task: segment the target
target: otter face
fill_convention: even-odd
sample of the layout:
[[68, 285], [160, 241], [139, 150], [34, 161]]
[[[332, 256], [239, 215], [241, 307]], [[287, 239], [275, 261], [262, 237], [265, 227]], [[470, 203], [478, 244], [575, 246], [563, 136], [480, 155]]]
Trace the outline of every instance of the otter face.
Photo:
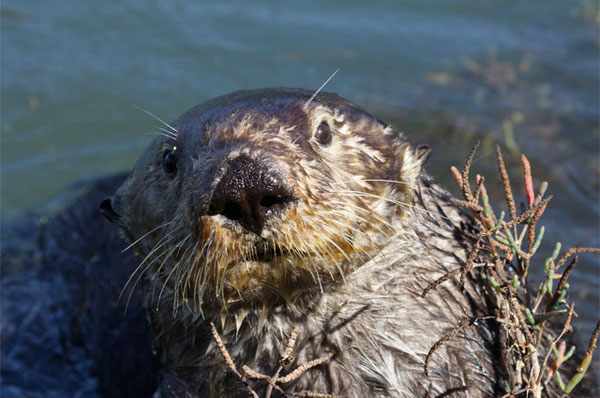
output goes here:
[[293, 89], [268, 89], [239, 92], [213, 100], [192, 109], [166, 128], [163, 134], [154, 140], [138, 160], [130, 176], [112, 198], [102, 202], [101, 207], [110, 219], [119, 224], [143, 259], [138, 272], [147, 274], [160, 290], [170, 292], [176, 306], [184, 302], [195, 314], [212, 304], [225, 309], [242, 303], [280, 299], [291, 300], [302, 291], [329, 288], [379, 250], [394, 232], [394, 220], [402, 215], [403, 207], [410, 203], [411, 194], [429, 151], [427, 146], [413, 147], [397, 131], [335, 94], [323, 93], [307, 104], [311, 93]]

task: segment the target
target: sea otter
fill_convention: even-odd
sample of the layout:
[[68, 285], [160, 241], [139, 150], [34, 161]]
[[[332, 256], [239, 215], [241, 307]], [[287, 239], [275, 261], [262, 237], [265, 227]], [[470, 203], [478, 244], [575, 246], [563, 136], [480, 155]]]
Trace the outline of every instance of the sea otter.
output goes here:
[[[142, 154], [128, 178], [113, 196], [101, 202], [102, 213], [119, 225], [141, 260], [129, 283], [140, 281], [161, 361], [160, 397], [246, 397], [250, 388], [260, 394], [326, 394], [349, 397], [399, 397], [459, 395], [473, 397], [494, 396], [500, 392], [491, 323], [465, 329], [435, 352], [427, 377], [423, 371], [426, 356], [435, 342], [486, 306], [483, 291], [469, 278], [462, 287], [453, 279], [438, 287], [435, 293], [422, 297], [423, 289], [435, 279], [462, 265], [473, 242], [468, 232], [473, 220], [452, 202], [450, 196], [422, 170], [430, 151], [427, 145], [413, 145], [399, 131], [334, 93], [320, 93], [312, 98], [309, 91], [279, 88], [235, 92], [194, 107], [164, 129]], [[327, 360], [282, 383], [279, 391], [273, 391], [267, 380], [243, 380], [231, 368], [245, 366], [257, 372], [273, 376], [292, 333], [295, 340], [293, 359], [283, 372], [325, 356]], [[225, 346], [233, 363], [227, 364], [220, 353]], [[222, 340], [218, 345], [211, 334], [211, 322]]]

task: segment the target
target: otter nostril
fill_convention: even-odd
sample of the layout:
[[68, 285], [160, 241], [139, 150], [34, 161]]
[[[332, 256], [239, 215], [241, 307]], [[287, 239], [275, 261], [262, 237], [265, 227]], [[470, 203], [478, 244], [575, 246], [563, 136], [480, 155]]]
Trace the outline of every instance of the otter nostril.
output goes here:
[[247, 230], [260, 236], [265, 223], [278, 218], [286, 204], [294, 200], [292, 188], [285, 182], [277, 168], [269, 165], [266, 161], [255, 160], [246, 156], [240, 156], [227, 161], [223, 175], [212, 193], [207, 215], [221, 215], [230, 220], [238, 223]]
[[281, 198], [275, 195], [267, 195], [260, 200], [260, 206], [267, 207], [265, 208], [270, 208], [275, 205], [280, 204], [287, 202], [286, 198]]
[[243, 221], [244, 219], [244, 214], [242, 210], [237, 204], [230, 202], [229, 202], [225, 204], [223, 208], [220, 212], [220, 214], [233, 221]]

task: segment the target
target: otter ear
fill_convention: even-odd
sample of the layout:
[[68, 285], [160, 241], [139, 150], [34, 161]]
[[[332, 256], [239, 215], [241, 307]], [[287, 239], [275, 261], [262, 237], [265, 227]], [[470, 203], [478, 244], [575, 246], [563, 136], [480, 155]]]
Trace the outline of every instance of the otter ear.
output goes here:
[[117, 223], [121, 217], [115, 210], [115, 202], [116, 198], [114, 196], [106, 198], [100, 202], [99, 207], [100, 211], [109, 221], [113, 223]]
[[404, 179], [409, 185], [414, 187], [422, 170], [423, 165], [430, 155], [431, 149], [428, 144], [418, 143], [413, 145], [409, 145], [405, 150], [403, 160], [402, 171], [402, 175]]
[[430, 146], [424, 143], [419, 143], [412, 145], [411, 149], [413, 149], [414, 155], [416, 160], [422, 168], [422, 166], [428, 159], [430, 155], [431, 151], [431, 150]]

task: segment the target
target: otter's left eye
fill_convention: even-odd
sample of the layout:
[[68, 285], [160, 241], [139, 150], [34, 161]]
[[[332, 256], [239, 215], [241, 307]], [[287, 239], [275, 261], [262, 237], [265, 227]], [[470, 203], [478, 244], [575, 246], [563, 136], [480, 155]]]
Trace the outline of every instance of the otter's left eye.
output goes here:
[[167, 152], [164, 157], [163, 162], [163, 166], [165, 173], [169, 175], [173, 175], [177, 170], [177, 164], [178, 160], [176, 155], [175, 154], [171, 152]]
[[318, 127], [316, 133], [315, 132], [315, 137], [318, 143], [323, 146], [327, 145], [331, 142], [332, 138], [332, 134], [329, 126], [327, 122], [322, 122]]

